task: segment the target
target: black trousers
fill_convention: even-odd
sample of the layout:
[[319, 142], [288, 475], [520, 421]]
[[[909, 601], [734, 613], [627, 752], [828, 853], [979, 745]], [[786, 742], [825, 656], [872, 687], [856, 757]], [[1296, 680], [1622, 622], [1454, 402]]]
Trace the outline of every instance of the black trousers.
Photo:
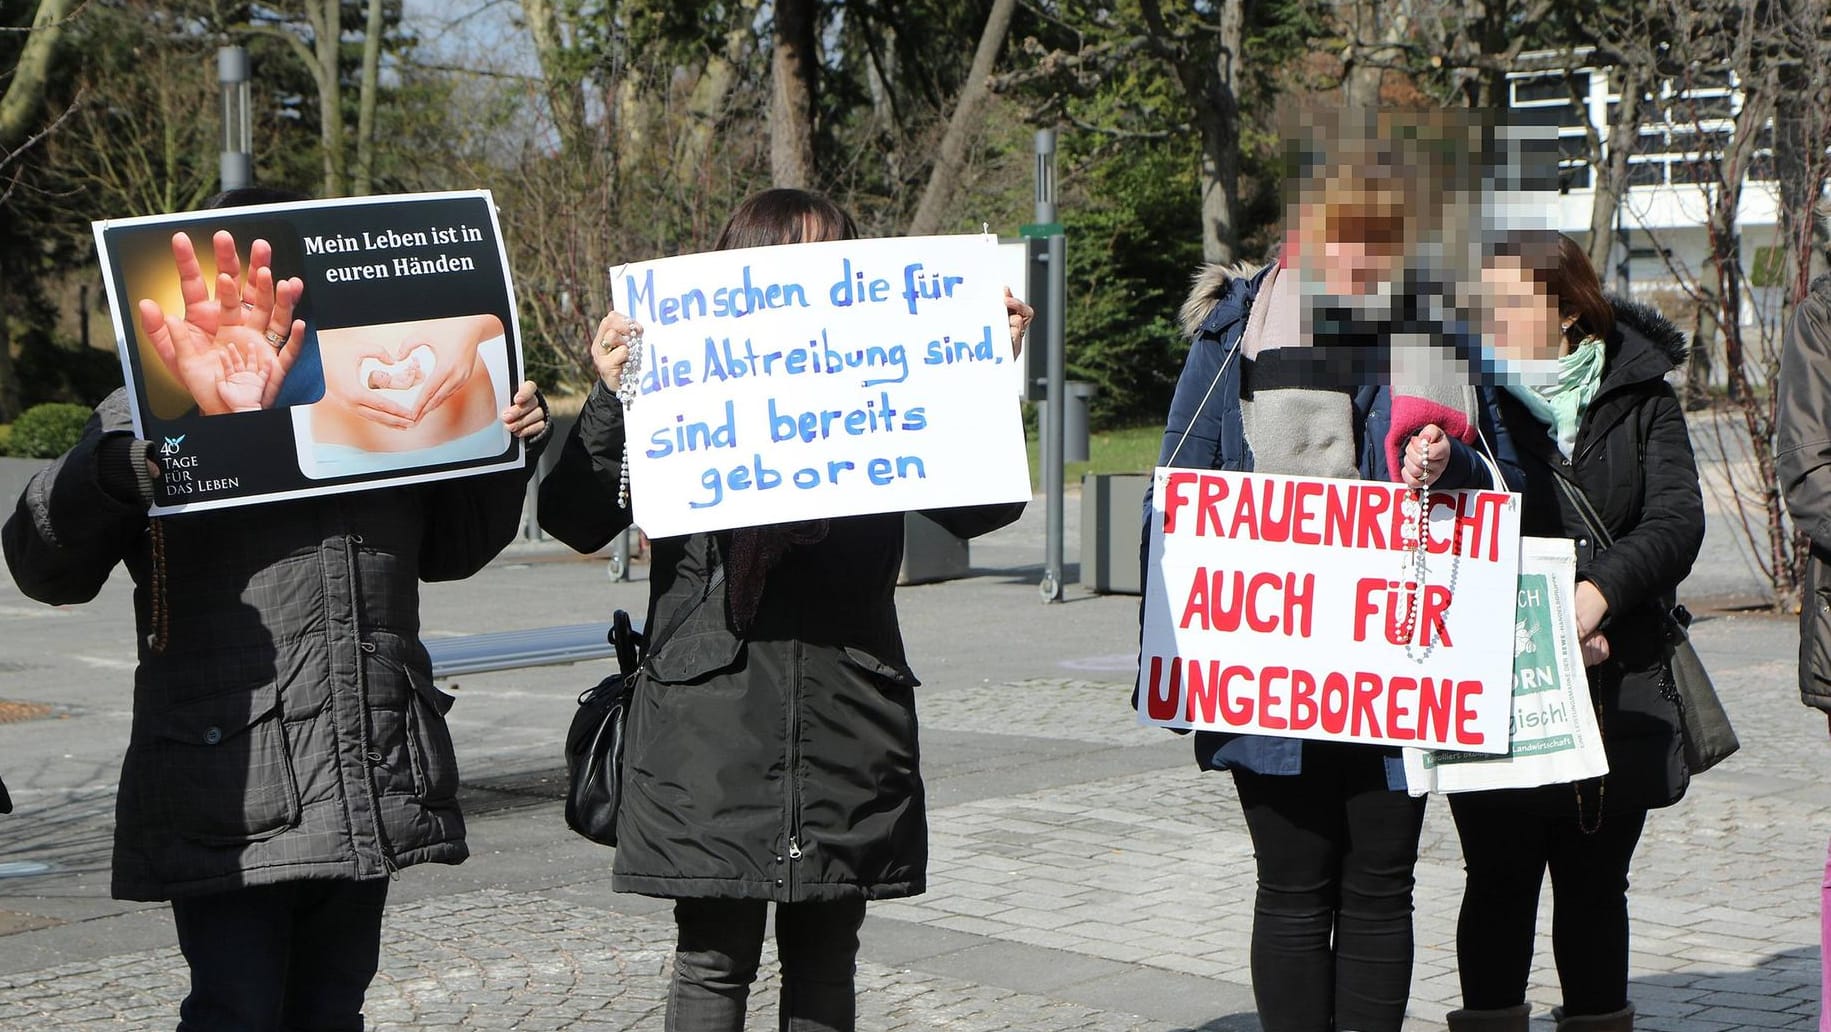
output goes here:
[[1549, 868], [1553, 890], [1553, 951], [1567, 1014], [1575, 1016], [1608, 1014], [1627, 1007], [1629, 928], [1626, 895], [1629, 865], [1645, 824], [1646, 810], [1606, 814], [1592, 834], [1579, 827], [1574, 793], [1568, 814], [1554, 817], [1535, 813], [1506, 794], [1476, 793], [1451, 795], [1451, 806], [1461, 841], [1468, 876], [1458, 924], [1457, 951], [1464, 1006], [1476, 1009], [1497, 1009], [1524, 1003], [1534, 945], [1538, 901], [1544, 873]]
[[1388, 788], [1382, 751], [1370, 747], [1305, 741], [1300, 775], [1270, 776], [1235, 770], [1235, 782], [1254, 846], [1258, 876], [1251, 949], [1251, 965], [1256, 1003], [1264, 1032], [1329, 1032], [1334, 1028], [1371, 1032], [1399, 1032], [1408, 998], [1413, 958], [1412, 889], [1425, 802]]
[[[764, 901], [682, 898], [675, 905], [678, 939], [665, 1023], [666, 1032], [736, 1032], [744, 1028], [748, 992], [757, 975], [764, 937], [767, 905]], [[856, 1024], [854, 974], [865, 900], [778, 904], [776, 911], [776, 932], [782, 975], [779, 1027], [780, 1032], [852, 1032]]]
[[363, 998], [378, 968], [382, 914], [389, 884], [387, 878], [367, 881], [335, 880], [290, 882], [176, 899], [172, 906], [180, 947], [191, 971], [191, 989], [181, 1006], [179, 1032], [361, 1032]]

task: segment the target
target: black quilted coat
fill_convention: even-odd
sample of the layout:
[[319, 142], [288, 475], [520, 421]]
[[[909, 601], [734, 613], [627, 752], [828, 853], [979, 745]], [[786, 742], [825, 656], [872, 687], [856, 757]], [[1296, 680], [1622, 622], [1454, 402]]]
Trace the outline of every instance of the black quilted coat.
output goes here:
[[[1610, 769], [1603, 786], [1585, 790], [1589, 808], [1600, 798], [1607, 811], [1656, 808], [1678, 801], [1690, 779], [1678, 750], [1678, 711], [1660, 682], [1668, 649], [1665, 617], [1702, 544], [1705, 519], [1696, 465], [1680, 401], [1664, 378], [1685, 360], [1684, 335], [1650, 308], [1616, 300], [1616, 335], [1608, 342], [1601, 385], [1581, 420], [1571, 459], [1566, 461], [1542, 425], [1512, 395], [1502, 392], [1503, 414], [1526, 476], [1521, 532], [1528, 535], [1571, 538], [1575, 542], [1578, 579], [1592, 581], [1611, 605], [1600, 627], [1610, 644], [1612, 658], [1588, 670], [1591, 692], [1598, 706]], [[1581, 485], [1616, 543], [1603, 549], [1553, 478], [1565, 477]], [[1556, 786], [1531, 792], [1564, 811], [1576, 804], [1568, 787]]]
[[434, 689], [419, 631], [419, 581], [467, 578], [494, 557], [516, 534], [535, 446], [523, 471], [148, 520], [144, 507], [123, 504], [97, 483], [97, 453], [104, 435], [133, 432], [124, 390], [99, 405], [79, 444], [32, 479], [2, 533], [7, 563], [22, 592], [50, 604], [74, 604], [93, 599], [119, 562], [133, 575], [138, 648], [131, 739], [120, 777], [112, 887], [117, 899], [156, 900], [296, 879], [381, 877], [409, 864], [465, 860], [464, 824], [456, 802], [457, 768], [444, 716], [450, 700]]
[[[732, 630], [726, 607], [729, 582], [715, 573], [728, 536], [709, 534], [654, 540], [647, 630], [681, 626], [651, 653], [630, 714], [612, 888], [658, 896], [762, 899], [789, 902], [909, 896], [924, 891], [927, 847], [914, 694], [918, 682], [907, 664], [892, 597], [903, 551], [903, 513], [832, 519], [825, 540], [792, 548], [769, 573], [754, 622], [742, 636]], [[629, 524], [630, 514], [615, 503], [623, 440], [621, 409], [602, 385], [595, 389], [540, 492], [542, 528], [581, 551], [598, 550]], [[956, 535], [971, 536], [1007, 524], [1022, 514], [1020, 504], [927, 512]]]

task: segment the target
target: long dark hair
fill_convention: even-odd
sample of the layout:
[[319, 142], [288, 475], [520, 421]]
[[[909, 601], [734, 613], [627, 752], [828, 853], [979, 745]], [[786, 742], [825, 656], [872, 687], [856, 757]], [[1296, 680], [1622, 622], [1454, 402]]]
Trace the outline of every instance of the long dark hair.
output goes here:
[[754, 194], [738, 205], [722, 229], [714, 248], [720, 250], [816, 241], [857, 239], [858, 231], [852, 217], [843, 209], [821, 194], [799, 189], [773, 188]]
[[1555, 268], [1551, 270], [1548, 282], [1551, 294], [1557, 299], [1561, 318], [1575, 316], [1576, 321], [1568, 333], [1576, 343], [1592, 335], [1606, 341], [1613, 335], [1615, 324], [1613, 308], [1605, 296], [1599, 277], [1584, 249], [1568, 236], [1560, 233], [1558, 237], [1558, 260]]
[[1613, 306], [1606, 298], [1598, 274], [1583, 248], [1567, 235], [1547, 230], [1522, 230], [1506, 235], [1492, 247], [1491, 256], [1517, 258], [1539, 288], [1557, 302], [1560, 320], [1574, 316], [1575, 322], [1563, 333], [1573, 346], [1592, 335], [1606, 341], [1613, 335], [1615, 324]]

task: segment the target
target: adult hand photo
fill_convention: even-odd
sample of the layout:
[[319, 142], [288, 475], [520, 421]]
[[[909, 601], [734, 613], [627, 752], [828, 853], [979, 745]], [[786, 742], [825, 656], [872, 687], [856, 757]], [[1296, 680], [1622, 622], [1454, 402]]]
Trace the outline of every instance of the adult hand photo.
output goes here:
[[271, 269], [272, 247], [266, 240], [255, 240], [251, 246], [247, 281], [243, 281], [235, 239], [229, 231], [218, 231], [212, 238], [217, 270], [214, 298], [188, 234], [175, 233], [170, 244], [185, 308], [182, 318], [164, 311], [154, 299], [142, 299], [138, 306], [143, 329], [164, 366], [190, 394], [203, 415], [256, 410], [271, 406], [304, 341], [305, 323], [293, 316], [303, 292], [303, 281], [296, 277], [276, 282]]
[[[414, 344], [430, 348], [436, 359], [426, 388], [414, 410], [412, 418], [416, 423], [435, 410], [465, 387], [478, 366], [477, 353], [482, 342], [503, 332], [501, 321], [493, 316], [477, 316], [443, 329]], [[403, 343], [401, 350], [404, 354], [413, 348]]]

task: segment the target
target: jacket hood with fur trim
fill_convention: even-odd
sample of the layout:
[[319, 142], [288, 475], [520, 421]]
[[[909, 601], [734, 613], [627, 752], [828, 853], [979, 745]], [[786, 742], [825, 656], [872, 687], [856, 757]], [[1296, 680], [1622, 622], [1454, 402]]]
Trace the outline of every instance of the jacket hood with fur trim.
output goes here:
[[1245, 263], [1226, 264], [1210, 263], [1202, 266], [1193, 277], [1192, 288], [1179, 313], [1179, 320], [1184, 336], [1194, 338], [1218, 307], [1225, 302], [1238, 308], [1238, 316], [1243, 317], [1250, 298], [1246, 293], [1236, 289], [1259, 275], [1268, 266]]
[[1637, 333], [1667, 358], [1675, 368], [1684, 365], [1688, 355], [1687, 335], [1661, 313], [1647, 304], [1612, 295], [1608, 299], [1620, 328]]

